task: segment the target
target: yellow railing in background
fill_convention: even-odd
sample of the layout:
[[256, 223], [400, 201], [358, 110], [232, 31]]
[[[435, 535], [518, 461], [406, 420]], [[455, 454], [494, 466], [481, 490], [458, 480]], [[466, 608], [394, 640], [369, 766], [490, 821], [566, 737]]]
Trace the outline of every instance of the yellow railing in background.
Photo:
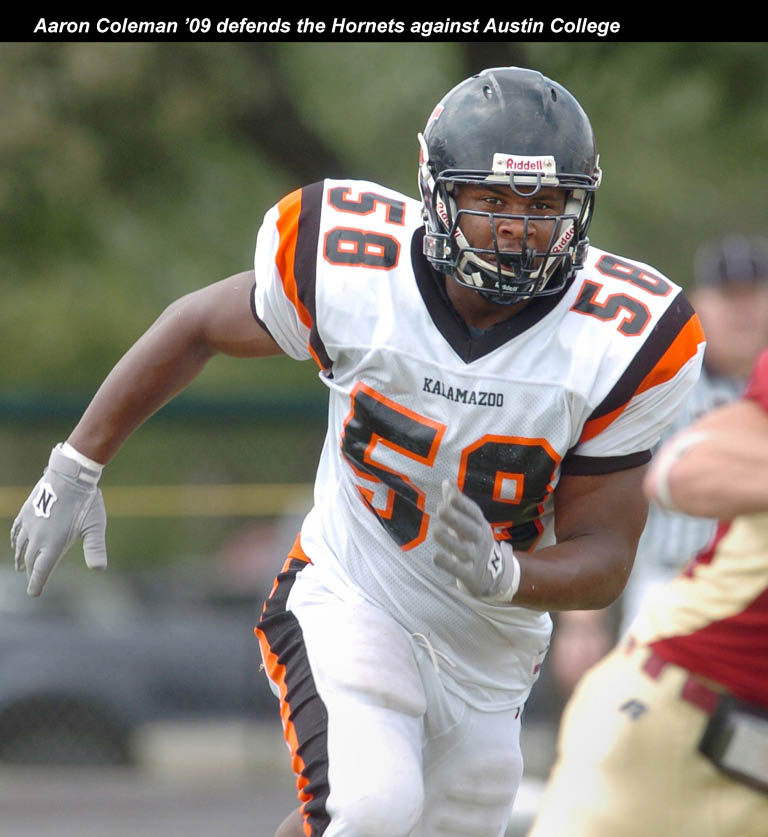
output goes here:
[[[312, 501], [312, 485], [307, 483], [266, 483], [262, 484], [172, 485], [150, 485], [106, 486], [103, 491], [108, 517], [155, 517], [226, 516], [270, 517], [308, 509]], [[30, 487], [0, 486], [0, 518], [14, 519], [30, 491]]]

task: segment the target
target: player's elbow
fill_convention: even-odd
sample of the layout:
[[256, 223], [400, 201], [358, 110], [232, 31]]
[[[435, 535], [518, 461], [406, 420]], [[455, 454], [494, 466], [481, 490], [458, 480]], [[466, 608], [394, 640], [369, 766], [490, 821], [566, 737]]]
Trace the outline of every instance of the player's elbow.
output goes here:
[[621, 596], [631, 573], [634, 561], [636, 546], [636, 542], [626, 542], [622, 540], [620, 543], [614, 543], [612, 547], [606, 550], [605, 556], [598, 566], [594, 583], [590, 584], [588, 594], [579, 609], [590, 610], [601, 610], [610, 606]]
[[198, 356], [202, 359], [207, 359], [216, 353], [216, 348], [208, 338], [207, 324], [208, 320], [208, 314], [202, 302], [203, 298], [201, 291], [195, 291], [179, 298], [169, 304], [160, 315], [151, 330], [161, 330], [174, 345], [185, 347], [190, 354]]
[[552, 590], [551, 600], [546, 603], [546, 609], [559, 611], [574, 610], [602, 610], [613, 604], [623, 592], [632, 569], [636, 544], [622, 543], [600, 543], [582, 552], [582, 561], [575, 562], [569, 567], [561, 566], [565, 573]]
[[618, 600], [626, 585], [631, 569], [631, 561], [627, 568], [623, 562], [620, 568], [601, 579], [600, 583], [596, 585], [578, 609], [601, 610], [610, 606]]

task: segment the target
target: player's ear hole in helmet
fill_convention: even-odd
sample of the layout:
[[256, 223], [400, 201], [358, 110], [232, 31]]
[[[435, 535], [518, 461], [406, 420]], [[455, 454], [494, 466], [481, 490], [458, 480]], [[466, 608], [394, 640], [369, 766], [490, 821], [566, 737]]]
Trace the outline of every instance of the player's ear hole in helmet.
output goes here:
[[[583, 262], [589, 243], [587, 235], [601, 174], [592, 127], [582, 107], [564, 87], [535, 71], [513, 67], [486, 69], [450, 90], [434, 109], [420, 138], [419, 184], [425, 225], [424, 254], [437, 270], [451, 275], [460, 283], [501, 304], [513, 304], [533, 297], [559, 293]], [[551, 215], [518, 215], [462, 209], [457, 206], [458, 191], [463, 184], [506, 186], [519, 198], [532, 199], [547, 188], [564, 192], [563, 210]], [[461, 224], [470, 216], [486, 216], [490, 233], [484, 247], [469, 241]], [[523, 228], [518, 248], [500, 247], [496, 228], [505, 219], [516, 219]], [[536, 223], [550, 233], [532, 244], [531, 230]]]

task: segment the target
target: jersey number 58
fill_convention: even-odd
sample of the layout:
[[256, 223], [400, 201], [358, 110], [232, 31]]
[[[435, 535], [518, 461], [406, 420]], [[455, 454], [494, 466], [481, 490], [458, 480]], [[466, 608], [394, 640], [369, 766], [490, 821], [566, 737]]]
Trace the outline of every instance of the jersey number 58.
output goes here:
[[[358, 383], [351, 394], [352, 408], [345, 422], [341, 442], [342, 452], [358, 477], [368, 483], [356, 486], [364, 502], [403, 550], [410, 550], [426, 538], [429, 516], [425, 510], [425, 494], [411, 479], [385, 460], [386, 451], [379, 450], [379, 446], [406, 457], [421, 467], [433, 468], [447, 426], [397, 404], [363, 383]], [[518, 549], [531, 549], [543, 530], [539, 519], [543, 503], [552, 491], [554, 477], [560, 458], [545, 439], [484, 435], [462, 449], [457, 480], [460, 489], [479, 504], [499, 540], [508, 540]], [[385, 503], [374, 504], [374, 489], [381, 483], [387, 488]]]

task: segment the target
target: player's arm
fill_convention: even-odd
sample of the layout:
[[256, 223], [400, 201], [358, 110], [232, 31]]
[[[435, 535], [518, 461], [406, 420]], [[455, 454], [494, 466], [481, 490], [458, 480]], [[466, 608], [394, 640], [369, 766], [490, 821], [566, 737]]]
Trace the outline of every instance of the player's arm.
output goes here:
[[102, 464], [107, 463], [130, 433], [187, 386], [202, 370], [210, 358], [217, 353], [240, 357], [255, 357], [278, 354], [281, 350], [265, 330], [258, 325], [251, 312], [250, 297], [254, 280], [253, 271], [246, 271], [189, 294], [172, 303], [121, 359], [104, 381], [69, 438], [68, 443], [82, 454]]
[[514, 603], [542, 610], [592, 610], [607, 607], [621, 594], [632, 568], [638, 541], [646, 521], [648, 505], [642, 491], [642, 481], [647, 468], [643, 466], [599, 475], [587, 476], [562, 475], [555, 491], [555, 532], [558, 544], [534, 552], [520, 554], [521, 584]]
[[216, 352], [248, 358], [279, 353], [279, 347], [251, 314], [250, 295], [253, 285], [253, 272], [244, 272], [184, 297], [171, 305], [115, 366], [97, 392], [66, 444], [53, 449], [45, 472], [22, 507], [11, 528], [11, 543], [17, 571], [27, 570], [29, 595], [39, 596], [53, 570], [75, 540], [82, 537], [85, 561], [90, 568], [106, 568], [106, 513], [98, 483], [103, 464], [108, 462], [129, 434], [192, 381]]
[[450, 486], [445, 485], [443, 500], [436, 513], [432, 531], [440, 548], [434, 558], [437, 565], [456, 576], [464, 587], [475, 596], [499, 604], [510, 603], [539, 610], [590, 610], [604, 608], [613, 602], [623, 590], [632, 567], [637, 544], [646, 520], [648, 504], [641, 489], [645, 466], [600, 475], [588, 476], [564, 475], [555, 490], [555, 522], [557, 544], [534, 552], [515, 552], [509, 544], [493, 540], [491, 529], [476, 503]]
[[754, 400], [744, 399], [709, 414], [668, 442], [654, 458], [644, 483], [646, 494], [663, 506], [692, 515], [728, 519], [741, 514], [768, 512], [768, 412]]

